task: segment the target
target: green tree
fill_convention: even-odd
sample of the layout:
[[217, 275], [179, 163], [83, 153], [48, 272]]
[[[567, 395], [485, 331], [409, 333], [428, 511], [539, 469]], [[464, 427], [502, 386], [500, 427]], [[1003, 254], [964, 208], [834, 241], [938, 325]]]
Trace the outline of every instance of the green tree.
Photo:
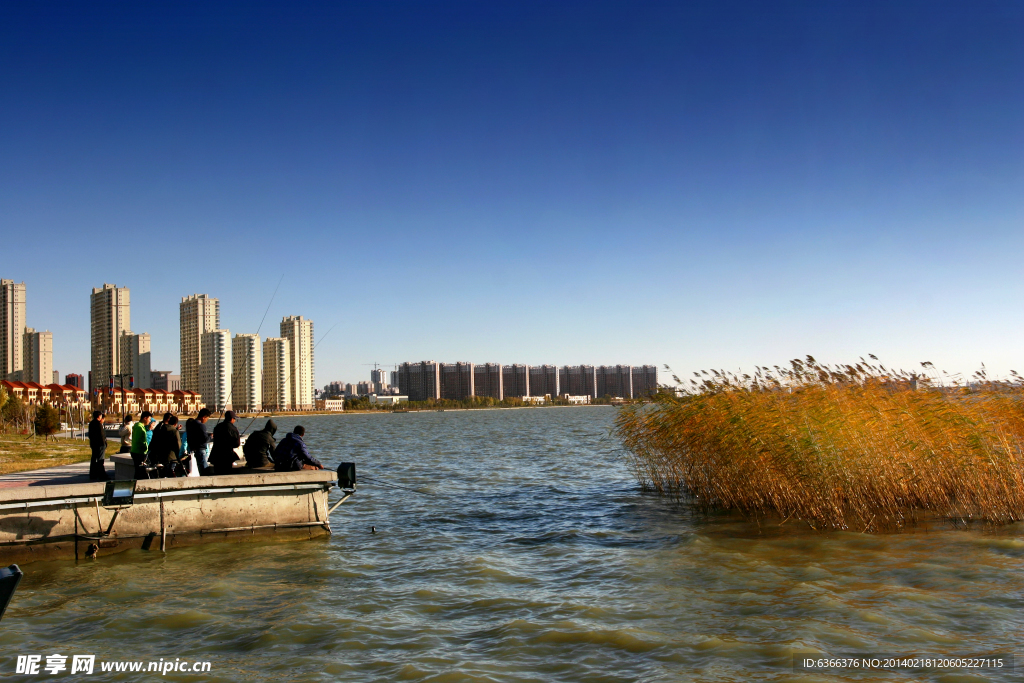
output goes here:
[[24, 420], [25, 410], [25, 404], [18, 396], [10, 396], [0, 412], [0, 416], [5, 426], [11, 424], [16, 426]]
[[34, 422], [35, 432], [45, 438], [51, 436], [60, 429], [60, 416], [59, 411], [46, 402], [37, 409]]

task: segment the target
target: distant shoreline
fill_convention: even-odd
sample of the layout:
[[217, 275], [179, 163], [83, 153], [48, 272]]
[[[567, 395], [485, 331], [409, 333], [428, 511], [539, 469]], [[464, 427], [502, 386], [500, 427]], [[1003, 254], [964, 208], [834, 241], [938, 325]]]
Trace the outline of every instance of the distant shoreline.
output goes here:
[[[357, 415], [378, 414], [436, 412], [472, 412], [498, 410], [522, 410], [568, 408], [601, 408], [616, 407], [612, 404], [578, 404], [576, 405], [547, 405], [525, 406], [491, 406], [475, 408], [439, 408], [435, 409], [425, 408], [402, 409], [396, 410], [356, 410], [334, 411], [292, 411], [265, 413], [237, 413], [239, 420], [263, 417], [267, 418], [315, 415]], [[217, 419], [211, 415], [211, 420]]]

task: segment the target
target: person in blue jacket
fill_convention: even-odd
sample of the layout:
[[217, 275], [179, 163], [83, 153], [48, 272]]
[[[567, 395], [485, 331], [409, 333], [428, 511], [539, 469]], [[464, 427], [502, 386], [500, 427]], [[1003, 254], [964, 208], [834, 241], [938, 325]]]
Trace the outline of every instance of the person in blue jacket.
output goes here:
[[305, 429], [301, 426], [296, 426], [292, 432], [288, 433], [276, 447], [273, 457], [276, 471], [291, 471], [324, 469], [320, 461], [311, 456], [303, 440]]

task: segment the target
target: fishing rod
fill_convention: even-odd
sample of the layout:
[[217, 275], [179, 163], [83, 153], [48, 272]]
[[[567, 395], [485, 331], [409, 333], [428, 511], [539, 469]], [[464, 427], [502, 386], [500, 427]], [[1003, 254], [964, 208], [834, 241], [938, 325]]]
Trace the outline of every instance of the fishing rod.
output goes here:
[[[281, 284], [285, 273], [282, 274], [262, 317], [256, 333], [257, 339], [257, 345], [259, 342], [259, 334], [263, 324], [267, 316]], [[252, 345], [248, 345], [245, 361], [239, 372], [243, 369], [248, 366]], [[235, 375], [233, 375], [231, 385], [225, 403], [226, 406], [230, 401], [234, 385]], [[218, 424], [222, 421], [224, 412], [222, 410], [221, 416], [218, 420]], [[256, 419], [254, 416], [253, 421]]]

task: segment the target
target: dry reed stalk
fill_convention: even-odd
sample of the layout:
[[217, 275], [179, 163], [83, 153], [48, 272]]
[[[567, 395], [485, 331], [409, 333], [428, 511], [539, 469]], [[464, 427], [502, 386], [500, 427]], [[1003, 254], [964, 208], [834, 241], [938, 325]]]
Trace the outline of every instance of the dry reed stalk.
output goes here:
[[1019, 382], [989, 382], [982, 373], [973, 387], [937, 388], [926, 378], [891, 371], [863, 360], [854, 366], [826, 366], [810, 358], [792, 362], [791, 368], [759, 368], [754, 376], [707, 371], [684, 395], [661, 393], [654, 405], [622, 410], [615, 429], [630, 454], [630, 464], [640, 484], [660, 492], [689, 494], [701, 508], [736, 509], [755, 516], [770, 515], [804, 520], [816, 528], [883, 530], [903, 527], [921, 510], [952, 518], [1004, 523], [1024, 519], [1024, 386]]

